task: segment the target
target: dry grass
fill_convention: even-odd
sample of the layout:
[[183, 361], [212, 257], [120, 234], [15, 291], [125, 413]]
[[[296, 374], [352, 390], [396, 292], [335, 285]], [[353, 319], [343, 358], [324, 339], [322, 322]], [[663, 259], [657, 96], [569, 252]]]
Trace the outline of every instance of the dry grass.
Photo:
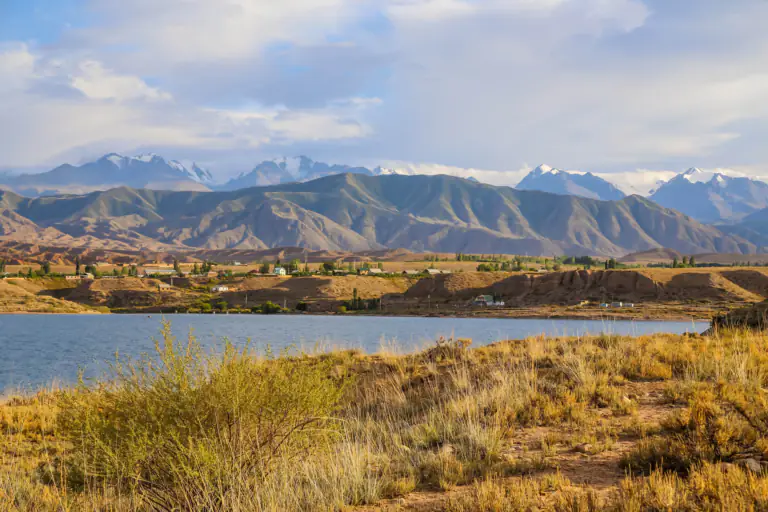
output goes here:
[[[768, 335], [733, 331], [711, 336], [657, 335], [637, 338], [606, 336], [579, 339], [537, 338], [470, 350], [465, 340], [447, 340], [420, 354], [366, 356], [353, 352], [265, 359], [230, 349], [216, 356], [204, 355], [190, 343], [165, 348], [166, 371], [142, 361], [122, 368], [99, 385], [9, 401], [0, 407], [0, 510], [347, 510], [351, 508], [394, 507], [417, 510], [490, 511], [533, 510], [764, 510], [768, 505], [768, 480], [761, 469], [768, 464]], [[276, 451], [268, 435], [284, 418], [312, 418], [313, 429], [287, 429]], [[304, 416], [291, 413], [302, 399]]]

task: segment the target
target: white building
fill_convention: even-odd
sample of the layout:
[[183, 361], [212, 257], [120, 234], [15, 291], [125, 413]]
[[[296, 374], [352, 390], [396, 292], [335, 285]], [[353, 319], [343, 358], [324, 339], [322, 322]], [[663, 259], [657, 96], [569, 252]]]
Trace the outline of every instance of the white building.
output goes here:
[[229, 287], [225, 285], [217, 285], [213, 287], [212, 288], [212, 292], [217, 293], [227, 292], [229, 291]]
[[287, 274], [287, 272], [285, 268], [281, 267], [275, 267], [273, 273], [278, 276], [286, 276]]

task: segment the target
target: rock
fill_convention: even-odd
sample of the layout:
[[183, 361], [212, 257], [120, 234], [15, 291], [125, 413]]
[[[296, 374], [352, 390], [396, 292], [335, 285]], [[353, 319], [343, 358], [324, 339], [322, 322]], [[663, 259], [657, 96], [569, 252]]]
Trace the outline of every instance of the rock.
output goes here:
[[754, 473], [762, 473], [762, 466], [758, 461], [753, 458], [748, 458], [741, 460], [737, 461], [738, 465]]
[[585, 443], [575, 446], [573, 450], [578, 453], [585, 453], [583, 454], [590, 453], [593, 449], [593, 445], [588, 443]]

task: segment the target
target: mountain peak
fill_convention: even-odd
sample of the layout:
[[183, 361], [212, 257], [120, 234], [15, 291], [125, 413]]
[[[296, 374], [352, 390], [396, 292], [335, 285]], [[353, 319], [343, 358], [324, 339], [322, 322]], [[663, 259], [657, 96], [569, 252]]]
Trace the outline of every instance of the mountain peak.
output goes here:
[[553, 167], [546, 164], [541, 164], [530, 173], [536, 175], [551, 174], [557, 174], [561, 171]]
[[521, 190], [534, 190], [563, 195], [572, 195], [594, 199], [605, 200], [620, 200], [626, 195], [609, 182], [591, 173], [573, 172], [562, 171], [547, 165], [540, 165], [526, 176], [516, 187]]

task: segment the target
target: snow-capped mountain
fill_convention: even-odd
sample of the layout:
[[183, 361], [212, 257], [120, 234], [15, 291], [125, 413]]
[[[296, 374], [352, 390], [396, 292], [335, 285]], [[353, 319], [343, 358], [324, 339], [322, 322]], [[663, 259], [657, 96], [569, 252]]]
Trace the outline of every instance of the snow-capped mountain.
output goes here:
[[371, 170], [364, 167], [356, 167], [318, 162], [304, 156], [288, 158], [281, 158], [263, 161], [252, 170], [242, 174], [218, 188], [224, 190], [232, 190], [251, 187], [281, 184], [295, 182], [305, 182], [326, 176], [344, 173], [362, 174], [371, 176], [390, 173], [380, 168]]
[[650, 195], [650, 199], [662, 206], [675, 209], [702, 222], [712, 223], [737, 221], [759, 210], [768, 207], [768, 184], [727, 170], [706, 171], [698, 168], [692, 168], [663, 183]]
[[130, 157], [113, 153], [104, 156], [95, 161], [78, 166], [64, 164], [50, 171], [37, 174], [26, 174], [0, 177], [0, 184], [21, 194], [31, 196], [70, 193], [77, 194], [123, 186], [164, 190], [206, 191], [212, 180], [211, 173], [195, 164], [187, 166], [176, 160], [167, 160], [155, 154], [146, 154]]
[[611, 183], [589, 172], [564, 171], [545, 165], [541, 165], [532, 171], [515, 187], [520, 190], [535, 190], [564, 195], [574, 195], [592, 199], [607, 200], [619, 200], [625, 197], [624, 193]]

